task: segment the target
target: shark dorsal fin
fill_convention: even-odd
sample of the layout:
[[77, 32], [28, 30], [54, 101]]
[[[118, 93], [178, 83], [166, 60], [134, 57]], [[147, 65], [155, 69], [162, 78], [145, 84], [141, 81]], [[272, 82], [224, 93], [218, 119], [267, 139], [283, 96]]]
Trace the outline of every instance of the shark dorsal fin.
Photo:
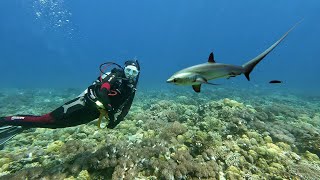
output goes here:
[[215, 63], [213, 52], [211, 52], [209, 56], [208, 61], [210, 63]]
[[198, 93], [201, 91], [201, 84], [197, 84], [199, 85], [192, 85], [193, 90]]

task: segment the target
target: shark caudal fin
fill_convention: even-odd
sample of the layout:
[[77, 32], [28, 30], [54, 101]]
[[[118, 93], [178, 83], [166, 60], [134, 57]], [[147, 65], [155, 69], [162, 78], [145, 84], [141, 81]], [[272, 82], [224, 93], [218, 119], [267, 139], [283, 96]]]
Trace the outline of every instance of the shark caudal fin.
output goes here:
[[299, 24], [302, 20], [297, 23], [290, 29], [277, 41], [262, 53], [260, 54], [256, 57], [241, 66], [244, 68], [244, 74], [248, 80], [249, 82], [250, 80], [250, 76], [249, 76], [251, 72], [258, 63], [274, 49], [289, 33], [291, 31]]

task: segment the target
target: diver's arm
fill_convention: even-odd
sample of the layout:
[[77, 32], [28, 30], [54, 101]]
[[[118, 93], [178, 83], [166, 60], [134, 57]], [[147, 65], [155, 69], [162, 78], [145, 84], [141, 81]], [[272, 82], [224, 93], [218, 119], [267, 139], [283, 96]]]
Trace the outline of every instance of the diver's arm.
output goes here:
[[[95, 81], [93, 81], [92, 85], [95, 85], [101, 83], [101, 78], [103, 80], [104, 79], [112, 72], [107, 72], [105, 73], [100, 76], [99, 75]], [[82, 93], [77, 96], [79, 97], [83, 96], [88, 92], [86, 88]], [[113, 69], [112, 71], [114, 71]]]
[[112, 110], [111, 114], [109, 111], [108, 115], [109, 121], [107, 127], [107, 128], [112, 129], [115, 127], [116, 127], [117, 123], [118, 124], [115, 120], [115, 116]]
[[108, 76], [104, 78], [102, 84], [96, 89], [96, 93], [99, 100], [103, 104], [104, 108], [108, 111], [108, 113], [110, 128], [113, 128], [112, 124], [114, 124], [115, 120], [115, 114], [114, 110], [112, 106], [112, 103], [110, 99], [109, 94], [112, 93], [111, 90], [111, 85], [113, 88], [117, 88], [113, 86], [117, 86], [118, 82], [117, 84], [117, 77], [116, 79], [117, 73], [116, 71], [112, 71], [112, 72], [108, 74]]
[[108, 114], [109, 122], [107, 127], [111, 129], [115, 127], [115, 126], [112, 125], [116, 122], [115, 121], [114, 112], [113, 107], [112, 107], [110, 98], [108, 94], [110, 93], [110, 85], [107, 83], [103, 83], [97, 92], [97, 95], [99, 100], [103, 105]]
[[103, 105], [106, 110], [111, 111], [112, 109], [111, 101], [109, 96], [110, 90], [110, 85], [107, 83], [105, 83], [100, 86], [102, 87], [96, 87], [100, 89], [96, 90], [96, 93], [99, 100]]
[[117, 126], [120, 122], [124, 120], [125, 117], [128, 113], [131, 107], [135, 94], [135, 92], [134, 92], [125, 103], [122, 109], [120, 114], [116, 117], [116, 120], [110, 121], [107, 127], [112, 129], [113, 128]]
[[111, 101], [109, 95], [111, 92], [111, 87], [112, 85], [113, 89], [116, 84], [117, 79], [116, 76], [117, 74], [113, 72], [115, 70], [113, 69], [109, 74], [102, 79], [102, 82], [96, 83], [100, 85], [96, 87], [95, 91], [98, 98], [104, 106], [107, 111], [112, 110]]
[[119, 122], [123, 120], [124, 118], [128, 113], [131, 107], [135, 94], [135, 92], [134, 92], [127, 101], [122, 109], [121, 113], [117, 116], [117, 122]]

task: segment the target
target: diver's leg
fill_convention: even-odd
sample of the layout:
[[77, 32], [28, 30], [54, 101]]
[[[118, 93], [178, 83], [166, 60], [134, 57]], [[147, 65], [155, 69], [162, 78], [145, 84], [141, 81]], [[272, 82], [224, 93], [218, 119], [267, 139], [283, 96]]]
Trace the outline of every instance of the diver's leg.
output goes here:
[[10, 125], [14, 126], [33, 127], [57, 128], [69, 127], [89, 122], [99, 117], [99, 111], [96, 109], [88, 106], [85, 102], [83, 97], [78, 97], [66, 103], [52, 112], [41, 116], [22, 115], [3, 117], [0, 118], [0, 126]]
[[56, 119], [55, 123], [57, 127], [65, 127], [74, 126], [87, 123], [98, 118], [100, 114], [100, 113], [96, 107], [93, 107], [89, 105], [85, 102], [84, 97], [79, 97], [74, 100], [67, 103], [53, 111], [51, 114], [54, 119]]
[[53, 123], [54, 121], [53, 117], [49, 113], [42, 116], [24, 115], [19, 115], [3, 117], [0, 118], [0, 127], [3, 126], [9, 125], [13, 126], [17, 126], [34, 127], [42, 127], [42, 125], [49, 124]]

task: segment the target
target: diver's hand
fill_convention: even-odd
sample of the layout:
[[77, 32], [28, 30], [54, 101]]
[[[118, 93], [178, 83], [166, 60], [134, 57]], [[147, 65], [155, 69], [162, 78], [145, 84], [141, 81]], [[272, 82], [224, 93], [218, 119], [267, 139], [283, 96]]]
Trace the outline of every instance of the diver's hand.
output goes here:
[[109, 112], [112, 112], [113, 110], [112, 105], [111, 104], [108, 104], [104, 105], [105, 109]]

